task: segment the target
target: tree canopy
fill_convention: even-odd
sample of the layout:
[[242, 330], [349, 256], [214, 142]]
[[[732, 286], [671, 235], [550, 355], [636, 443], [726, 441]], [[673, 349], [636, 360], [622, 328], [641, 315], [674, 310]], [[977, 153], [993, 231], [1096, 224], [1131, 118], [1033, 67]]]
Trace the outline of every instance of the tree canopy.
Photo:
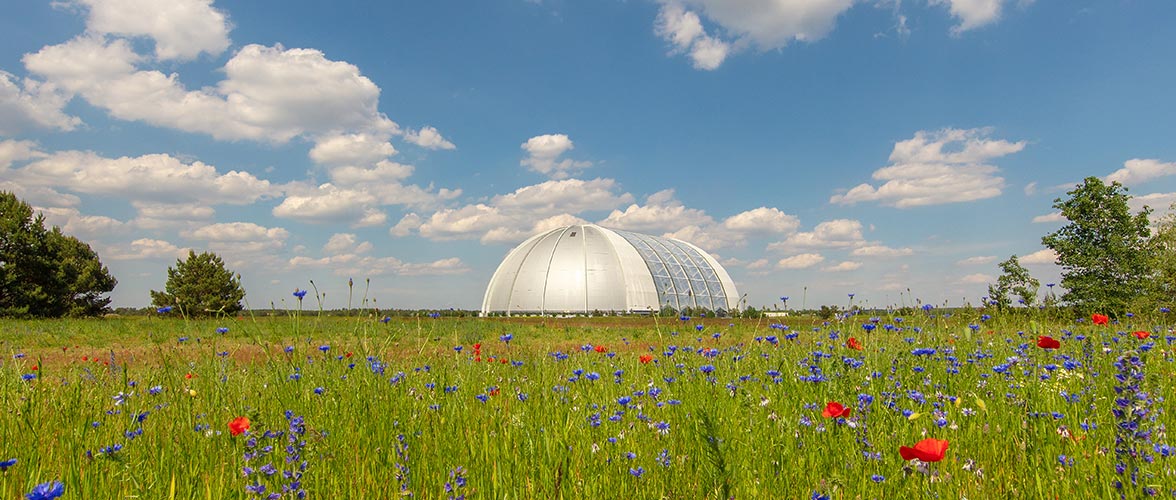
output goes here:
[[1011, 307], [1013, 298], [1017, 299], [1022, 304], [1027, 307], [1034, 304], [1040, 284], [1038, 280], [1032, 277], [1027, 269], [1021, 265], [1016, 255], [1012, 255], [1005, 261], [999, 264], [1002, 274], [997, 280], [996, 284], [989, 285], [988, 290], [990, 300], [996, 303], [998, 310], [1003, 311]]
[[102, 264], [98, 255], [89, 245], [72, 236], [66, 235], [57, 227], [46, 229], [43, 215], [34, 213], [32, 207], [9, 192], [0, 192], [0, 316], [32, 317], [91, 316], [108, 312], [111, 300], [107, 295], [117, 285], [117, 281]]
[[1140, 213], [1132, 214], [1128, 206], [1127, 189], [1117, 182], [1106, 184], [1098, 177], [1088, 177], [1073, 190], [1068, 192], [1069, 198], [1055, 200], [1053, 205], [1070, 222], [1060, 229], [1043, 237], [1042, 244], [1056, 252], [1058, 264], [1062, 267], [1062, 285], [1066, 290], [1062, 300], [1083, 311], [1101, 311], [1111, 314], [1123, 313], [1148, 289], [1150, 233], [1148, 216], [1151, 211], [1146, 206]]
[[198, 254], [191, 250], [186, 260], [177, 260], [175, 267], [169, 267], [167, 272], [168, 276], [165, 286], [165, 291], [150, 291], [153, 305], [157, 307], [171, 307], [179, 309], [182, 314], [190, 316], [200, 316], [234, 314], [244, 309], [241, 302], [246, 294], [240, 283], [240, 277], [227, 268], [221, 258], [214, 253], [206, 252]]

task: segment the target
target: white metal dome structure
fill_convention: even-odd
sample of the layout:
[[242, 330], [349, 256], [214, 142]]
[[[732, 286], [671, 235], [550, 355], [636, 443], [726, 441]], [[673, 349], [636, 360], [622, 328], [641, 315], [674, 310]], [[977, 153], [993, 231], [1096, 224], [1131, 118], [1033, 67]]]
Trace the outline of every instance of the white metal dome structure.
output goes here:
[[533, 236], [509, 252], [492, 277], [485, 293], [482, 314], [568, 314], [602, 312], [653, 313], [667, 306], [679, 311], [686, 308], [706, 310], [726, 314], [737, 309], [739, 295], [729, 275], [711, 255], [691, 244], [680, 240], [609, 229], [590, 224], [563, 227]]

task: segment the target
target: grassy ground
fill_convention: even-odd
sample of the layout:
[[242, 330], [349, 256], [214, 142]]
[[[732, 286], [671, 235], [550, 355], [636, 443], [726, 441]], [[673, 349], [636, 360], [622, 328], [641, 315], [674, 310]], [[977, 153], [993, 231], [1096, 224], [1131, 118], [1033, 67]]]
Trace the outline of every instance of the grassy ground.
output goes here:
[[[980, 311], [946, 317], [932, 310], [905, 317], [854, 315], [828, 323], [793, 317], [778, 325], [766, 320], [619, 318], [457, 320], [453, 319], [299, 318], [190, 321], [172, 318], [0, 322], [0, 442], [0, 460], [18, 459], [0, 475], [0, 498], [18, 498], [42, 482], [61, 480], [68, 498], [259, 498], [305, 491], [308, 498], [544, 498], [907, 498], [922, 496], [982, 498], [1105, 497], [1142, 494], [1149, 488], [1168, 496], [1176, 487], [1165, 428], [1172, 424], [1172, 336], [1166, 316], [1131, 317], [1109, 326], [1023, 315], [982, 320]], [[940, 462], [903, 461], [898, 450], [927, 438], [948, 440], [949, 448]], [[830, 401], [851, 408], [850, 418], [824, 418], [821, 412]], [[242, 416], [250, 420], [249, 432], [233, 437], [228, 422]], [[1060, 341], [1058, 350], [1037, 347], [1042, 334]], [[851, 336], [861, 343], [861, 351], [845, 345]]]

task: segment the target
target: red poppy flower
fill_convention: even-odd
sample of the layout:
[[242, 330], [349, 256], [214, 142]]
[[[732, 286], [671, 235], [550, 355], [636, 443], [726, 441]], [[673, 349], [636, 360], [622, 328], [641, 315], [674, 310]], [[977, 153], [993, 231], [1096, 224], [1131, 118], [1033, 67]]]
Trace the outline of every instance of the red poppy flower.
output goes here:
[[942, 460], [949, 445], [948, 440], [940, 440], [932, 438], [927, 438], [919, 442], [912, 447], [901, 446], [899, 450], [901, 457], [905, 460], [919, 459], [924, 462], [937, 462]]
[[480, 352], [481, 348], [481, 344], [480, 343], [476, 343], [472, 346], [475, 351], [476, 352]]
[[250, 422], [248, 418], [243, 416], [235, 418], [228, 423], [228, 427], [231, 435], [234, 436], [240, 435], [250, 428]]
[[829, 402], [824, 409], [821, 415], [826, 418], [849, 418], [852, 410], [850, 407], [846, 407], [840, 403], [836, 402]]
[[475, 358], [474, 358], [476, 362], [480, 362], [482, 360], [480, 356], [475, 356]]
[[191, 379], [195, 376], [191, 373], [187, 373], [185, 376], [185, 379]]
[[353, 355], [353, 353], [351, 352], [346, 352], [345, 354], [345, 358], [351, 358]]
[[1141, 340], [1146, 339], [1151, 335], [1151, 331], [1146, 331], [1140, 330], [1138, 331], [1134, 331], [1133, 334], [1135, 337]]
[[847, 348], [855, 350], [864, 350], [862, 345], [855, 337], [850, 337], [845, 344]]
[[33, 365], [31, 368], [31, 370], [36, 371], [40, 368], [39, 367], [38, 365]]
[[648, 354], [643, 355], [639, 356], [639, 359], [640, 363], [644, 364], [648, 364], [649, 363], [653, 360], [653, 356]]
[[90, 361], [89, 360], [88, 356], [83, 356], [82, 359], [83, 363], [84, 362]]
[[1048, 336], [1039, 336], [1037, 343], [1038, 347], [1045, 349], [1056, 349], [1060, 347], [1060, 343], [1059, 341]]
[[489, 390], [489, 395], [492, 396], [497, 396], [501, 393], [498, 387], [494, 387]]
[[1109, 317], [1105, 315], [1097, 314], [1091, 314], [1091, 320], [1093, 324], [1098, 325], [1106, 325], [1109, 321]]
[[505, 358], [500, 358], [499, 362], [502, 364], [507, 364], [508, 362], [509, 361]]
[[609, 350], [607, 348], [601, 345], [598, 345], [594, 347], [595, 352], [601, 353], [605, 353]]

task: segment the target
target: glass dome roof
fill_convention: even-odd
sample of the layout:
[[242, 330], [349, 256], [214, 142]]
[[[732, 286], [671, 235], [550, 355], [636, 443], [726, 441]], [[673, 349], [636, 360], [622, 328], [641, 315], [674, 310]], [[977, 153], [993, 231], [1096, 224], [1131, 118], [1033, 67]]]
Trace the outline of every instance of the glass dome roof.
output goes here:
[[532, 237], [507, 254], [488, 285], [483, 305], [483, 313], [511, 313], [543, 314], [609, 312], [652, 312], [668, 307], [678, 310], [695, 308], [725, 313], [737, 309], [738, 293], [728, 274], [714, 258], [701, 249], [684, 241], [604, 228], [596, 225], [586, 224], [559, 228]]

